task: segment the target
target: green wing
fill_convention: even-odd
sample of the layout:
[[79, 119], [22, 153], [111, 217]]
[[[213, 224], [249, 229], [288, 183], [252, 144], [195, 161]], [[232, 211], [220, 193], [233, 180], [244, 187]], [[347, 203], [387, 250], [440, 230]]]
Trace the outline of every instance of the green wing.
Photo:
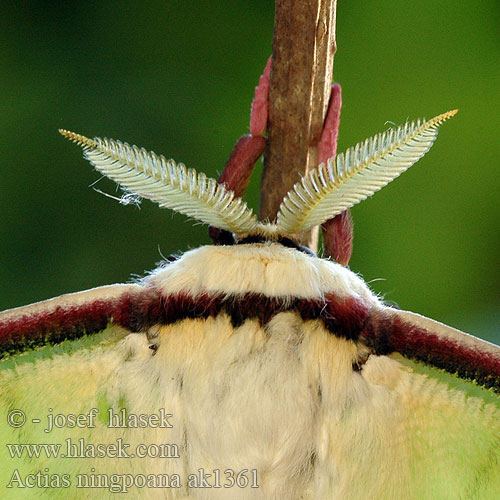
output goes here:
[[[91, 338], [87, 337], [5, 359], [0, 367], [1, 482], [5, 498], [22, 499], [80, 500], [115, 498], [118, 491], [127, 491], [126, 498], [197, 498], [206, 493], [215, 498], [273, 498], [310, 498], [418, 500], [494, 499], [500, 495], [500, 400], [497, 394], [437, 369], [409, 361], [399, 355], [370, 355], [360, 371], [352, 370], [351, 357], [363, 349], [351, 341], [333, 336], [316, 322], [300, 322], [290, 311], [271, 320], [267, 332], [251, 321], [234, 330], [229, 318], [189, 319], [158, 329], [159, 349], [152, 352], [145, 334], [133, 334], [115, 326]], [[196, 471], [200, 463], [209, 472], [216, 468], [259, 468], [260, 490], [241, 489], [212, 490], [187, 488], [187, 473]], [[109, 409], [116, 415], [155, 415], [163, 408], [173, 414], [172, 427], [110, 428]], [[117, 457], [110, 454], [121, 442], [131, 454], [139, 445], [168, 446], [168, 457]], [[95, 407], [96, 417], [90, 426], [89, 416], [82, 427], [48, 427], [47, 415], [89, 415]], [[16, 457], [15, 444], [61, 445], [59, 458], [49, 457], [44, 449], [37, 458]], [[69, 440], [72, 447], [106, 445], [107, 456], [63, 457]], [[126, 487], [127, 477], [170, 480], [169, 487]], [[51, 481], [52, 487], [20, 488], [18, 483], [39, 472]], [[271, 477], [296, 485], [287, 495], [275, 496]], [[6, 422], [13, 409], [22, 411], [27, 420], [20, 428]], [[283, 465], [302, 455], [301, 469], [290, 469]], [[56, 487], [66, 473], [71, 482], [70, 488]], [[88, 481], [108, 481], [107, 487], [89, 487]], [[77, 476], [87, 482], [87, 487], [77, 488]], [[222, 451], [235, 460], [220, 459]], [[285, 455], [292, 440], [293, 454]], [[176, 473], [183, 481], [176, 487]]]
[[[374, 498], [401, 498], [418, 500], [491, 499], [500, 497], [500, 477], [498, 473], [500, 461], [500, 397], [491, 390], [485, 389], [475, 383], [422, 363], [409, 360], [398, 354], [389, 356], [375, 356], [367, 362], [362, 372], [364, 377], [372, 384], [388, 391], [385, 401], [387, 406], [384, 410], [390, 431], [389, 435], [379, 434], [389, 439], [380, 455], [380, 462], [374, 474], [368, 464], [364, 464], [367, 474], [392, 476], [382, 468], [393, 468], [393, 483], [381, 487], [380, 492], [374, 494]], [[345, 497], [350, 499], [359, 498], [356, 494]], [[372, 484], [377, 484], [377, 477], [372, 477]], [[375, 407], [374, 412], [380, 411]]]
[[[0, 313], [0, 394], [0, 482], [3, 498], [27, 498], [68, 499], [107, 498], [117, 494], [107, 489], [77, 486], [77, 475], [85, 482], [88, 475], [104, 473], [108, 479], [113, 474], [125, 474], [131, 470], [131, 465], [110, 456], [123, 434], [123, 429], [108, 428], [109, 409], [113, 408], [116, 415], [124, 406], [123, 390], [133, 380], [131, 373], [143, 359], [151, 359], [152, 351], [144, 333], [132, 333], [139, 327], [159, 322], [150, 312], [156, 309], [157, 293], [140, 285], [117, 284], [67, 295]], [[88, 449], [85, 456], [68, 457], [68, 451], [79, 445], [84, 439], [83, 449]], [[96, 456], [96, 445], [112, 447], [102, 456]], [[25, 351], [16, 354], [21, 346]], [[91, 420], [92, 411], [96, 416]]]
[[[79, 499], [87, 498], [89, 489], [70, 489], [59, 486], [66, 474], [70, 474], [73, 486], [76, 473], [89, 474], [92, 467], [110, 472], [109, 461], [104, 458], [98, 461], [90, 459], [61, 457], [65, 452], [65, 439], [70, 439], [76, 444], [80, 438], [88, 442], [107, 443], [118, 437], [111, 432], [103, 432], [107, 425], [103, 419], [111, 402], [110, 398], [117, 366], [121, 365], [129, 354], [124, 346], [128, 332], [120, 327], [110, 327], [99, 334], [40, 348], [34, 351], [10, 357], [0, 363], [0, 430], [2, 442], [0, 448], [0, 483], [6, 498], [22, 498]], [[95, 428], [53, 428], [49, 433], [49, 417], [57, 415], [88, 415], [92, 408], [97, 408], [99, 417], [95, 422]], [[28, 481], [29, 474], [35, 475], [39, 472], [49, 478], [55, 487], [23, 487]], [[48, 445], [49, 449], [42, 449], [41, 456], [29, 459], [29, 450], [22, 450], [23, 457], [15, 456], [22, 452], [18, 444], [39, 444]], [[47, 457], [47, 451], [59, 446], [58, 458]], [[95, 498], [107, 498], [105, 494]], [[25, 420], [24, 425], [17, 425]]]

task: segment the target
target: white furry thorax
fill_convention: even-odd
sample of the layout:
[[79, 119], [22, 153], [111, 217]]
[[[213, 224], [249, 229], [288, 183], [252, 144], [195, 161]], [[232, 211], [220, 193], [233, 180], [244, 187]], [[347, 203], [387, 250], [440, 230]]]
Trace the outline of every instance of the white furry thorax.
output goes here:
[[227, 246], [205, 246], [187, 252], [178, 260], [154, 271], [146, 280], [147, 284], [154, 287], [163, 294], [182, 292], [192, 296], [204, 293], [211, 293], [224, 296], [256, 293], [271, 297], [292, 297], [310, 299], [322, 299], [326, 293], [335, 293], [338, 297], [355, 296], [375, 304], [377, 299], [362, 279], [350, 270], [330, 260], [322, 259], [282, 245], [270, 242]]

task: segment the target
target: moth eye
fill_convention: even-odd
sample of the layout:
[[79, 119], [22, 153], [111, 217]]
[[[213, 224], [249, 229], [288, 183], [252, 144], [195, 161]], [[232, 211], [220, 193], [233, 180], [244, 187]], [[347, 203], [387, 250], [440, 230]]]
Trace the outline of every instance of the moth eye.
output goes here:
[[258, 235], [251, 235], [242, 239], [237, 242], [238, 245], [243, 244], [262, 243], [263, 243], [267, 240], [263, 237]]
[[300, 245], [299, 244], [298, 249], [302, 252], [312, 256], [317, 257], [317, 254], [310, 248], [306, 246]]
[[209, 226], [209, 235], [212, 240], [214, 245], [234, 245], [237, 241], [234, 233], [226, 230], [217, 228], [213, 226]]
[[316, 257], [316, 253], [308, 247], [299, 244], [288, 238], [280, 238], [279, 243], [286, 247], [290, 248], [294, 248], [302, 252], [312, 256]]

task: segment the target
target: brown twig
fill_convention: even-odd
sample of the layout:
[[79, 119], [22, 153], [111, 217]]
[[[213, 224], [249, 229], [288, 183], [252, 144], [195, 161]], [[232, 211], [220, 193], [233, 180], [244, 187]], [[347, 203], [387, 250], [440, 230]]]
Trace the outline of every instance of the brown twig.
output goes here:
[[[276, 0], [275, 24], [274, 29], [268, 131], [268, 145], [261, 185], [260, 219], [274, 220], [282, 198], [306, 172], [317, 165], [317, 145], [320, 138], [327, 109], [333, 72], [333, 57], [336, 49], [335, 34], [336, 0]], [[311, 235], [302, 240], [311, 245]]]

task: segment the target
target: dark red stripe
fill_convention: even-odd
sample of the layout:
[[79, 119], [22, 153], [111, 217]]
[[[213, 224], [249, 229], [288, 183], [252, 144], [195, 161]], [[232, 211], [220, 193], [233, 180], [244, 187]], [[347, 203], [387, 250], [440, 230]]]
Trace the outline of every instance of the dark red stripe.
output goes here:
[[286, 299], [282, 297], [270, 297], [260, 294], [248, 293], [240, 296], [233, 296], [226, 298], [204, 294], [193, 297], [182, 294], [176, 294], [168, 296], [162, 298], [162, 313], [157, 322], [161, 324], [170, 324], [186, 318], [205, 318], [223, 313], [229, 316], [234, 327], [238, 327], [247, 319], [257, 319], [262, 326], [269, 322], [276, 314], [287, 311], [296, 311], [304, 321], [311, 320], [322, 320], [326, 328], [336, 335], [350, 339], [356, 339], [363, 327], [369, 312], [369, 307], [364, 301], [351, 297], [340, 298], [333, 294], [328, 294], [324, 300], [302, 299]]
[[246, 319], [256, 319], [264, 326], [279, 312], [296, 311], [304, 321], [320, 320], [331, 333], [344, 338], [362, 341], [377, 354], [388, 354], [396, 351], [409, 358], [419, 360], [500, 392], [500, 359], [489, 353], [439, 336], [403, 320], [390, 313], [378, 312], [371, 315], [368, 305], [364, 301], [351, 297], [341, 298], [332, 293], [327, 295], [324, 300], [302, 299], [288, 299], [251, 293], [226, 298], [205, 294], [194, 297], [180, 293], [161, 297], [150, 289], [140, 293], [127, 293], [118, 298], [106, 300], [98, 300], [78, 306], [64, 308], [60, 306], [55, 309], [6, 321], [0, 324], [0, 352], [11, 353], [49, 343], [53, 344], [101, 331], [111, 321], [137, 333], [155, 324], [171, 324], [184, 319], [214, 317], [221, 313], [228, 314], [234, 327], [240, 326]]
[[472, 380], [485, 387], [500, 392], [500, 358], [490, 353], [437, 335], [423, 328], [402, 320], [396, 316], [389, 314], [377, 313], [368, 320], [360, 338], [363, 342], [374, 350], [376, 354], [389, 354], [393, 352], [397, 352], [410, 359], [418, 360], [457, 375], [462, 378]]
[[118, 298], [108, 299], [98, 299], [84, 304], [67, 307], [60, 306], [37, 313], [28, 314], [0, 323], [0, 354], [13, 353], [47, 344], [54, 344], [67, 340], [71, 340], [102, 331], [112, 321], [133, 331], [140, 330], [145, 323], [150, 323], [155, 315], [159, 315], [157, 304], [158, 300], [156, 295], [148, 290], [140, 294], [134, 293], [127, 293]]
[[360, 299], [350, 297], [340, 298], [333, 294], [326, 295], [326, 300], [300, 299], [287, 299], [280, 297], [270, 297], [260, 294], [250, 293], [239, 296], [223, 297], [203, 294], [193, 297], [183, 293], [161, 296], [151, 291], [145, 291], [139, 294], [125, 294], [118, 299], [98, 300], [82, 305], [65, 308], [59, 307], [53, 310], [21, 317], [0, 323], [0, 351], [13, 352], [50, 343], [57, 343], [67, 339], [74, 339], [84, 335], [99, 332], [111, 321], [134, 332], [141, 332], [156, 324], [168, 325], [184, 319], [214, 317], [223, 312], [229, 316], [234, 327], [240, 326], [246, 319], [256, 319], [264, 326], [278, 313], [288, 311], [296, 311], [304, 321], [311, 320], [321, 320], [329, 331], [338, 336], [356, 340], [369, 314], [369, 306]]

